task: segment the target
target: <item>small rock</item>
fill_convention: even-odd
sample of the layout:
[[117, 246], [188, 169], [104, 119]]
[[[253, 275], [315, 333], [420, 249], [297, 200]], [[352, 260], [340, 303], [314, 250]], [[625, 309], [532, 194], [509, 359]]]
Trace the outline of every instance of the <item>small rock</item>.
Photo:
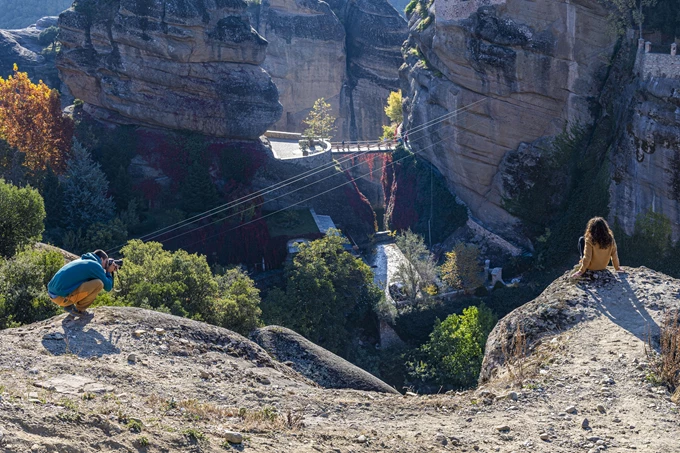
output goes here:
[[498, 431], [510, 431], [510, 427], [507, 425], [500, 425], [495, 428]]
[[39, 370], [37, 368], [33, 368], [28, 371], [30, 375], [31, 374], [35, 375], [39, 374]]
[[146, 333], [146, 330], [140, 329], [136, 330], [135, 330], [133, 334], [136, 338], [140, 338], [142, 335]]
[[53, 332], [46, 335], [44, 337], [45, 340], [62, 340], [64, 339], [64, 335], [61, 333], [57, 332]]
[[36, 444], [33, 444], [31, 447], [31, 451], [36, 452], [40, 450], [41, 449], [40, 445]]
[[39, 396], [37, 392], [29, 392], [28, 394], [28, 398], [31, 399], [31, 398], [35, 399], [39, 398]]
[[243, 437], [241, 433], [237, 432], [227, 431], [222, 432], [222, 437], [228, 442], [234, 444], [241, 444], [243, 440]]
[[547, 441], [551, 438], [550, 437], [548, 433], [541, 433], [539, 436], [541, 440], [546, 441]]
[[597, 436], [590, 436], [592, 437], [587, 437], [587, 440], [590, 442], [596, 442], [600, 440], [601, 439]]
[[137, 361], [138, 359], [136, 354], [132, 353], [128, 355], [127, 360], [128, 362], [133, 364], [137, 363]]
[[165, 334], [165, 330], [161, 328], [155, 328], [154, 330], [156, 334], [160, 336]]
[[586, 429], [584, 430], [590, 429], [589, 422], [590, 421], [586, 418], [584, 418], [581, 424], [582, 429]]
[[518, 399], [518, 395], [516, 392], [512, 391], [513, 392], [509, 392], [506, 396], [507, 399], [512, 399], [510, 400], [517, 401]]
[[435, 441], [443, 446], [445, 446], [448, 444], [448, 440], [444, 434], [440, 433], [437, 433], [435, 437]]
[[367, 437], [363, 435], [359, 435], [361, 436], [358, 436], [356, 440], [357, 440], [358, 443], [366, 443], [368, 439], [367, 438]]
[[576, 414], [577, 412], [577, 411], [576, 407], [572, 405], [566, 408], [565, 411], [566, 412], [570, 414]]
[[408, 390], [405, 394], [405, 396], [410, 396], [414, 397], [418, 395], [417, 394], [409, 391]]
[[204, 370], [200, 370], [200, 377], [204, 379], [208, 379], [212, 377], [212, 374]]
[[0, 431], [0, 441], [1, 443], [4, 437], [4, 432], [2, 431]]
[[606, 410], [604, 406], [605, 405], [599, 404], [597, 406], [598, 413], [599, 412], [603, 414], [606, 413]]

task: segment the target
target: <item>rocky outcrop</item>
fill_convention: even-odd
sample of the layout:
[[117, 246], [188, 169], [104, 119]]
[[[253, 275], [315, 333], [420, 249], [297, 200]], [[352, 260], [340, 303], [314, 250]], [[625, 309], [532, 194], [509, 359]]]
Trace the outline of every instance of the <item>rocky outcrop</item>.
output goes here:
[[4, 78], [12, 74], [14, 63], [18, 66], [19, 71], [28, 73], [29, 77], [35, 82], [42, 80], [49, 86], [53, 88], [62, 88], [54, 62], [54, 56], [48, 52], [44, 52], [44, 46], [39, 43], [40, 33], [47, 28], [57, 24], [57, 17], [46, 17], [41, 19], [35, 24], [24, 29], [10, 30], [0, 30], [0, 76]]
[[620, 225], [627, 234], [633, 234], [635, 230], [635, 222], [638, 215], [649, 210], [662, 214], [670, 219], [672, 228], [672, 238], [676, 242], [680, 237], [680, 78], [669, 78], [654, 77], [639, 81], [638, 89], [632, 99], [632, 106], [620, 139], [612, 154], [612, 181], [610, 187], [610, 217]]
[[251, 334], [251, 338], [274, 357], [278, 361], [287, 363], [296, 371], [325, 388], [350, 389], [390, 393], [398, 393], [396, 390], [374, 376], [342, 358], [315, 344], [289, 329], [277, 326], [268, 326], [256, 330]]
[[594, 0], [564, 3], [553, 0], [540, 0], [528, 3], [515, 0], [435, 0], [430, 7], [423, 1], [410, 17], [410, 37], [403, 50], [407, 63], [401, 71], [407, 129], [412, 129], [431, 121], [438, 121], [424, 131], [411, 133], [408, 138], [414, 150], [419, 151], [444, 174], [453, 190], [470, 207], [472, 214], [493, 231], [521, 243], [515, 218], [503, 208], [503, 180], [498, 170], [506, 154], [526, 143], [561, 132], [566, 124], [588, 124], [592, 122], [593, 100], [597, 97], [606, 69], [606, 60], [613, 52], [613, 39], [606, 34], [606, 11]]
[[85, 101], [85, 110], [95, 116], [112, 122], [137, 124], [194, 131], [213, 136], [251, 139], [259, 137], [268, 127], [279, 119], [281, 112], [277, 90], [270, 77], [260, 66], [265, 58], [267, 42], [252, 29], [245, 11], [246, 3], [242, 0], [206, 0], [201, 2], [137, 0], [84, 0], [77, 3], [75, 7], [61, 14], [59, 21], [62, 50], [57, 61], [61, 77], [76, 97]]
[[382, 132], [381, 124], [389, 124], [383, 110], [389, 92], [399, 89], [398, 69], [402, 62], [400, 48], [407, 35], [406, 22], [386, 0], [374, 1], [362, 0], [354, 2], [339, 0], [325, 2], [318, 0], [266, 0], [250, 7], [251, 18], [257, 29], [269, 42], [264, 66], [271, 75], [279, 90], [284, 112], [275, 128], [295, 132], [302, 132], [305, 127], [302, 123], [316, 100], [323, 97], [332, 105], [333, 115], [337, 117], [334, 139], [376, 139]]
[[676, 295], [680, 289], [680, 281], [644, 267], [636, 268], [621, 267], [624, 273], [613, 274], [610, 270], [588, 272], [579, 280], [570, 279], [570, 270], [546, 288], [540, 296], [516, 309], [499, 321], [488, 337], [479, 382], [483, 384], [500, 374], [509, 360], [522, 360], [528, 368], [533, 351], [547, 341], [562, 332], [569, 332], [573, 336], [578, 336], [574, 326], [604, 318], [635, 337], [641, 344], [658, 339], [660, 325], [665, 313], [680, 308]]

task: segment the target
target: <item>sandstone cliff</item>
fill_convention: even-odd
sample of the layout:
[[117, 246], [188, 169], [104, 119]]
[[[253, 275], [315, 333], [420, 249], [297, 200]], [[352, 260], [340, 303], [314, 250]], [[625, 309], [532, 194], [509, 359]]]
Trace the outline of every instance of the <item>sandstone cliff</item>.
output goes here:
[[629, 235], [634, 233], [636, 216], [649, 210], [665, 215], [670, 219], [672, 228], [672, 240], [677, 241], [680, 236], [680, 70], [676, 78], [658, 77], [646, 77], [643, 73], [632, 88], [637, 90], [628, 100], [631, 104], [620, 139], [612, 154], [612, 180], [610, 188], [611, 210], [610, 215]]
[[279, 90], [284, 112], [275, 128], [301, 133], [305, 127], [302, 122], [317, 99], [323, 97], [330, 102], [337, 119], [334, 139], [375, 139], [382, 134], [381, 124], [389, 124], [383, 110], [389, 92], [399, 89], [398, 69], [402, 62], [400, 48], [407, 35], [406, 22], [386, 0], [374, 1], [363, 0], [351, 2], [341, 0], [326, 2], [318, 0], [265, 0], [260, 5], [252, 6], [249, 11], [256, 28], [269, 42], [264, 66], [271, 75]]
[[[406, 126], [410, 129], [449, 114], [442, 122], [424, 132], [412, 134], [409, 138], [412, 146], [440, 169], [456, 193], [470, 208], [473, 215], [496, 232], [520, 242], [514, 218], [502, 208], [503, 187], [499, 167], [507, 153], [535, 140], [561, 132], [565, 124], [590, 124], [594, 119], [592, 115], [606, 69], [606, 61], [612, 55], [614, 42], [606, 33], [606, 11], [594, 0], [564, 3], [553, 0], [541, 0], [529, 3], [516, 0], [471, 1], [455, 0], [436, 0], [429, 6], [423, 1], [410, 16], [410, 37], [403, 50], [407, 63], [401, 72], [405, 100]], [[452, 113], [471, 104], [469, 111], [457, 114]]]
[[57, 62], [61, 77], [76, 97], [85, 101], [86, 112], [113, 122], [139, 124], [194, 131], [209, 135], [234, 138], [257, 138], [280, 117], [281, 111], [276, 87], [267, 73], [260, 67], [265, 57], [267, 42], [252, 29], [245, 11], [247, 4], [243, 0], [187, 2], [183, 1], [83, 0], [59, 17], [60, 37], [63, 47]]
[[53, 88], [60, 88], [61, 83], [54, 62], [54, 56], [43, 54], [43, 47], [38, 41], [41, 32], [47, 28], [57, 24], [57, 17], [44, 17], [35, 24], [24, 29], [10, 30], [0, 30], [0, 76], [5, 78], [13, 73], [13, 67], [16, 63], [20, 71], [27, 72], [30, 78], [35, 82], [42, 80], [49, 86]]

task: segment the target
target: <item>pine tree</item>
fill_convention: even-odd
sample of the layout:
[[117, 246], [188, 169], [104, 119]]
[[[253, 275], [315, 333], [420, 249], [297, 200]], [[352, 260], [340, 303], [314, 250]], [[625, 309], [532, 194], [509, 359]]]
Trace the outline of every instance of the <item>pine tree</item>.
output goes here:
[[61, 227], [63, 223], [64, 195], [64, 191], [61, 182], [59, 178], [49, 166], [43, 180], [41, 193], [45, 203], [46, 216], [45, 223], [46, 229], [49, 229]]
[[306, 136], [317, 138], [331, 139], [331, 134], [335, 129], [334, 125], [336, 118], [331, 115], [331, 105], [326, 102], [324, 98], [320, 98], [315, 102], [313, 107], [307, 118], [302, 122], [309, 127], [304, 132]]
[[187, 212], [200, 212], [212, 208], [216, 203], [218, 198], [215, 186], [210, 176], [208, 166], [205, 162], [205, 152], [206, 148], [204, 140], [200, 137], [190, 137], [184, 144], [190, 159], [190, 164], [186, 178], [181, 187], [182, 207]]
[[89, 225], [99, 222], [106, 222], [113, 218], [115, 210], [113, 201], [108, 194], [109, 184], [99, 165], [93, 161], [88, 151], [75, 140], [72, 149], [72, 155], [68, 161], [66, 171], [62, 178], [62, 184], [64, 191], [64, 223], [68, 228], [85, 230]]

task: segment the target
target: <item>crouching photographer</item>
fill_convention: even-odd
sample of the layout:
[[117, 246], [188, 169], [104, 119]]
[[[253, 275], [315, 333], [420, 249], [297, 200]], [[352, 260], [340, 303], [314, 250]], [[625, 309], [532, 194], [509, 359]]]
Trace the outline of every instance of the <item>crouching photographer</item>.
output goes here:
[[52, 278], [47, 287], [49, 296], [53, 302], [62, 307], [69, 313], [76, 316], [87, 315], [86, 310], [93, 302], [97, 296], [102, 290], [109, 291], [113, 288], [115, 272], [123, 266], [123, 261], [111, 259], [103, 250], [97, 250], [91, 253], [84, 254], [81, 258], [64, 265]]

